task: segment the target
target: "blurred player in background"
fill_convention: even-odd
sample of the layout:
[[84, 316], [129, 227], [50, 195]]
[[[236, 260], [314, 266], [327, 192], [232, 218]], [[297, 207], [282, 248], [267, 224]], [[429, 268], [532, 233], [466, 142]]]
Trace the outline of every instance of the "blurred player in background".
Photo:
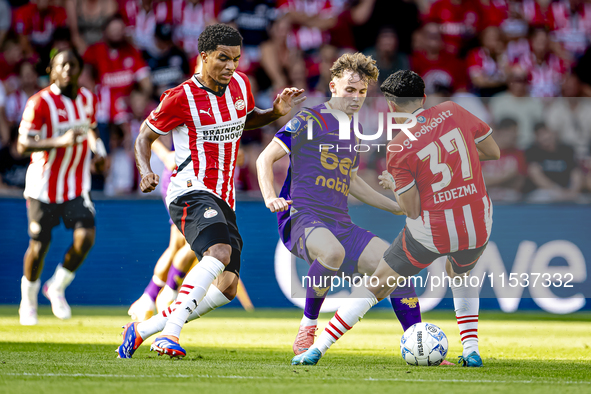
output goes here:
[[[415, 275], [441, 256], [447, 256], [446, 272], [454, 279], [451, 283], [456, 315], [464, 352], [459, 361], [463, 366], [474, 367], [482, 366], [477, 335], [479, 304], [478, 288], [469, 283], [469, 273], [486, 248], [492, 227], [492, 207], [482, 175], [480, 161], [499, 159], [500, 151], [492, 136], [492, 129], [485, 123], [455, 103], [448, 101], [426, 110], [423, 108], [425, 84], [420, 76], [413, 72], [404, 70], [391, 75], [380, 87], [392, 112], [411, 113], [417, 117], [417, 124], [409, 129], [415, 140], [401, 132], [388, 144], [388, 172], [380, 176], [381, 184], [393, 190], [396, 198], [407, 218], [406, 226], [385, 253], [374, 275], [379, 279], [379, 283], [356, 288], [349, 299], [342, 305], [316, 342], [308, 351], [292, 359], [292, 364], [314, 365], [334, 342], [357, 323], [373, 305], [390, 294], [396, 287], [397, 278]], [[410, 118], [396, 117], [396, 123], [408, 122]]]
[[74, 274], [95, 242], [95, 210], [89, 195], [90, 185], [91, 150], [97, 155], [95, 163], [99, 168], [106, 154], [104, 145], [96, 133], [96, 117], [97, 98], [87, 89], [77, 87], [82, 67], [82, 59], [70, 50], [57, 53], [50, 63], [50, 86], [33, 95], [28, 101], [20, 124], [18, 146], [19, 152], [31, 154], [31, 163], [27, 171], [24, 195], [27, 200], [30, 242], [24, 258], [24, 274], [21, 285], [22, 297], [19, 312], [21, 325], [37, 325], [37, 300], [44, 260], [50, 244], [52, 231], [63, 220], [67, 229], [73, 229], [73, 243], [66, 253], [62, 263], [58, 265], [53, 276], [43, 286], [43, 294], [50, 300], [54, 315], [61, 319], [71, 318], [71, 310], [65, 298], [65, 290], [74, 278]]
[[294, 105], [303, 100], [300, 96], [304, 90], [289, 87], [276, 97], [272, 109], [262, 110], [256, 108], [248, 77], [236, 70], [240, 59], [242, 38], [236, 29], [222, 24], [207, 26], [199, 38], [199, 51], [202, 58], [202, 71], [177, 87], [167, 91], [162, 97], [160, 104], [145, 121], [136, 142], [136, 160], [142, 179], [140, 185], [142, 192], [152, 192], [159, 183], [159, 177], [152, 172], [150, 164], [151, 146], [158, 137], [173, 132], [177, 167], [172, 176], [166, 199], [172, 219], [200, 260], [185, 278], [176, 301], [163, 312], [142, 323], [129, 323], [125, 327], [123, 344], [117, 349], [119, 358], [130, 358], [145, 338], [162, 330], [150, 349], [174, 357], [183, 357], [187, 353], [179, 344], [180, 332], [186, 321], [200, 316], [231, 301], [236, 294], [239, 278], [242, 239], [236, 223], [234, 177], [239, 141], [243, 131], [262, 127], [289, 113]]
[[[349, 193], [364, 203], [397, 215], [403, 214], [397, 203], [374, 190], [357, 175], [359, 164], [359, 153], [350, 146], [356, 143], [351, 123], [350, 135], [353, 139], [339, 140], [339, 123], [336, 116], [322, 111], [336, 109], [347, 115], [350, 123], [353, 115], [359, 111], [366, 97], [369, 84], [377, 82], [379, 71], [373, 59], [360, 53], [342, 55], [332, 66], [330, 87], [332, 97], [330, 101], [300, 112], [278, 132], [257, 160], [257, 171], [261, 190], [267, 207], [273, 212], [277, 212], [280, 236], [284, 244], [294, 255], [303, 259], [310, 265], [308, 275], [310, 282], [306, 284], [306, 301], [303, 318], [292, 349], [296, 355], [305, 352], [313, 344], [320, 310], [330, 287], [331, 278], [341, 272], [348, 276], [356, 273], [372, 275], [389, 244], [370, 232], [355, 225], [349, 217], [347, 200]], [[393, 307], [404, 330], [421, 320], [420, 309], [414, 286], [398, 288], [391, 298]], [[287, 177], [278, 198], [273, 187], [273, 164], [286, 155], [290, 155], [291, 163]], [[312, 141], [307, 138], [308, 119], [322, 117], [326, 125], [314, 131]]]

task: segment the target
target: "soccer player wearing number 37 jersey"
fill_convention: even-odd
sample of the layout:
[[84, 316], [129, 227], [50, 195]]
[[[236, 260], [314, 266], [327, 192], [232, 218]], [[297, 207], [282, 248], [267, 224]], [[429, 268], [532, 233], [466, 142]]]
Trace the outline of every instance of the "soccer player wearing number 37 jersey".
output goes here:
[[200, 260], [199, 264], [187, 274], [175, 302], [168, 308], [145, 322], [128, 324], [125, 328], [123, 344], [117, 350], [120, 358], [130, 358], [144, 339], [162, 330], [150, 349], [174, 357], [182, 357], [187, 354], [179, 344], [180, 331], [185, 323], [229, 302], [236, 294], [239, 279], [240, 255], [243, 243], [236, 223], [234, 177], [239, 140], [244, 130], [255, 129], [268, 124], [290, 112], [293, 106], [304, 99], [301, 89], [288, 88], [276, 97], [271, 110], [256, 109], [248, 78], [236, 70], [240, 58], [242, 38], [237, 30], [225, 24], [209, 25], [200, 35], [198, 47], [202, 61], [202, 72], [163, 94], [160, 105], [143, 124], [135, 146], [137, 165], [142, 178], [140, 185], [142, 192], [152, 192], [159, 182], [158, 176], [151, 171], [150, 163], [151, 144], [161, 135], [173, 132], [176, 168], [172, 175], [166, 199], [172, 220]]
[[[455, 103], [445, 102], [427, 110], [423, 109], [425, 84], [415, 72], [400, 71], [388, 77], [381, 87], [392, 112], [413, 113], [417, 119], [416, 125], [409, 128], [414, 140], [402, 131], [390, 142], [388, 152], [388, 170], [380, 177], [382, 186], [393, 190], [396, 198], [407, 217], [406, 226], [385, 253], [374, 275], [380, 280], [367, 286], [356, 288], [349, 299], [342, 305], [316, 342], [308, 351], [293, 358], [292, 364], [314, 365], [332, 344], [359, 321], [372, 306], [396, 289], [395, 279], [417, 274], [441, 256], [447, 256], [446, 271], [450, 277], [456, 315], [464, 351], [459, 361], [463, 366], [476, 367], [483, 365], [478, 348], [477, 328], [479, 304], [478, 289], [469, 285], [469, 273], [485, 249], [491, 232], [492, 220], [492, 204], [487, 194], [479, 161], [499, 159], [500, 151], [492, 136], [492, 128]], [[403, 123], [411, 120], [400, 116], [396, 123]]]

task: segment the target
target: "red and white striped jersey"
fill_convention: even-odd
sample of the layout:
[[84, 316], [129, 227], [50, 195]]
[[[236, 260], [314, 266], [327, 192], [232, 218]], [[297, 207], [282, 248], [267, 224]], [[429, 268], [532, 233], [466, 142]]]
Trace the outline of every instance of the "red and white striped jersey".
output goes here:
[[387, 156], [388, 170], [396, 181], [396, 192], [400, 195], [406, 192], [416, 185], [420, 197], [421, 215], [416, 219], [407, 218], [407, 226], [415, 239], [432, 252], [445, 254], [461, 250], [478, 248], [488, 242], [492, 224], [492, 205], [487, 193], [482, 174], [480, 161], [476, 145], [489, 136], [493, 131], [488, 125], [457, 104], [448, 101], [428, 109], [416, 111], [417, 125], [409, 129], [416, 137], [417, 141], [411, 141], [405, 133], [401, 132], [389, 143]]
[[91, 186], [89, 148], [86, 133], [89, 128], [96, 126], [97, 97], [86, 88], [80, 88], [75, 101], [62, 95], [59, 88], [54, 84], [37, 93], [28, 100], [19, 129], [20, 134], [42, 139], [58, 137], [64, 134], [72, 128], [78, 128], [85, 131], [83, 141], [66, 148], [57, 148], [47, 151], [35, 152], [31, 154], [31, 163], [28, 168], [26, 176], [26, 184], [24, 194], [25, 198], [33, 198], [45, 203], [62, 203], [73, 199], [89, 191]]
[[242, 73], [236, 71], [227, 87], [218, 93], [210, 90], [199, 82], [195, 75], [180, 85], [167, 91], [162, 95], [160, 104], [150, 115], [146, 121], [147, 126], [158, 134], [166, 134], [173, 130], [173, 140], [175, 148], [175, 159], [177, 166], [171, 178], [166, 200], [167, 206], [178, 197], [194, 190], [205, 190], [226, 201], [231, 208], [235, 210], [235, 199], [234, 176], [239, 141], [245, 126], [247, 116], [254, 108], [255, 104], [248, 78]]

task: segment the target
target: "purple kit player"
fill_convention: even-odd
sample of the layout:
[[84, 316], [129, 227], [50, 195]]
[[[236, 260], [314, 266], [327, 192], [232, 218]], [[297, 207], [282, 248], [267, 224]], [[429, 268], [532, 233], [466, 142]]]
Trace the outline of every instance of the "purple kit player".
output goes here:
[[[267, 207], [273, 212], [277, 212], [280, 237], [289, 251], [311, 264], [308, 273], [311, 284], [307, 282], [305, 311], [293, 348], [295, 355], [305, 352], [314, 342], [318, 315], [329, 288], [331, 276], [343, 272], [346, 276], [356, 273], [372, 275], [389, 244], [351, 222], [348, 210], [347, 197], [349, 193], [364, 203], [397, 215], [402, 213], [398, 204], [374, 190], [358, 176], [359, 153], [350, 147], [356, 143], [352, 128], [350, 140], [339, 140], [339, 124], [336, 118], [325, 110], [340, 110], [350, 117], [360, 110], [366, 96], [369, 83], [377, 82], [379, 72], [374, 60], [359, 53], [342, 55], [332, 66], [330, 88], [332, 96], [330, 101], [300, 112], [278, 132], [257, 160], [258, 180]], [[420, 310], [414, 287], [397, 289], [391, 296], [392, 304], [404, 330], [421, 320]], [[273, 187], [273, 163], [287, 154], [291, 157], [290, 170], [278, 198]], [[309, 118], [318, 120], [322, 127], [314, 127], [312, 140], [308, 140], [307, 131]]]

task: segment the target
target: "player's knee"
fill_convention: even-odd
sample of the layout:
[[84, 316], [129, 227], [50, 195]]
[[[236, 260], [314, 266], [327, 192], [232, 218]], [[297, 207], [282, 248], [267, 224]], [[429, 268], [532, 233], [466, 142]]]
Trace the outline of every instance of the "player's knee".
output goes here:
[[48, 249], [51, 242], [49, 238], [45, 240], [30, 240], [28, 252], [30, 257], [34, 260], [40, 260]]
[[232, 253], [232, 249], [230, 245], [226, 244], [215, 244], [208, 249], [204, 254], [206, 256], [211, 256], [215, 258], [220, 261], [226, 267], [230, 262], [231, 255]]
[[325, 263], [331, 267], [336, 268], [340, 267], [345, 257], [345, 250], [343, 246], [339, 243], [334, 243], [327, 246], [322, 256]]

